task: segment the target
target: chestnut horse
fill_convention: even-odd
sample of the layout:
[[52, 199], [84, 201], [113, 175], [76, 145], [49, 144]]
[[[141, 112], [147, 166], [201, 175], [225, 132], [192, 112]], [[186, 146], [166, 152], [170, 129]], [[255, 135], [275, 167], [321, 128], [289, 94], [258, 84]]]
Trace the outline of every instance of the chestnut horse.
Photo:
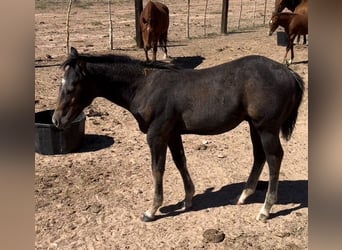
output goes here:
[[[281, 12], [281, 13], [274, 14], [269, 22], [269, 35], [272, 35], [275, 30], [280, 26], [284, 27], [285, 31], [288, 36], [288, 44], [286, 48], [286, 52], [284, 58], [284, 62], [291, 64], [294, 58], [294, 52], [293, 48], [294, 44], [294, 40], [297, 35], [304, 35], [308, 34], [308, 19], [307, 15], [303, 15], [294, 13], [285, 12]], [[291, 50], [291, 58], [288, 62], [287, 60], [287, 55], [289, 50]]]
[[248, 56], [210, 68], [197, 70], [191, 69], [153, 69], [146, 75], [144, 62], [124, 56], [112, 55], [88, 55], [80, 54], [72, 47], [69, 56], [63, 64], [64, 73], [55, 111], [52, 120], [56, 127], [62, 129], [66, 127], [97, 97], [103, 97], [126, 109], [135, 117], [142, 132], [147, 134], [147, 141], [150, 148], [154, 189], [153, 205], [142, 215], [142, 221], [150, 221], [157, 219], [155, 215], [163, 201], [163, 179], [167, 149], [169, 148], [174, 162], [182, 177], [185, 191], [184, 210], [191, 207], [195, 189], [187, 168], [181, 134], [213, 135], [226, 132], [233, 129], [244, 121], [248, 121], [253, 148], [254, 161], [251, 172], [243, 191], [237, 199], [237, 204], [243, 204], [247, 198], [254, 193], [265, 162], [267, 161], [269, 169], [269, 183], [264, 203], [256, 219], [264, 221], [269, 217], [270, 210], [277, 199], [278, 181], [283, 152], [279, 136], [280, 130], [285, 139], [290, 139], [296, 122], [299, 107], [303, 97], [304, 83], [301, 77], [287, 66], [262, 56]]
[[[285, 8], [286, 8], [295, 13], [306, 15], [308, 15], [308, 0], [275, 0], [275, 8], [273, 13], [271, 15], [282, 12]], [[306, 44], [306, 35], [303, 35], [303, 44]], [[297, 42], [299, 42], [300, 38], [300, 36], [297, 36]]]
[[167, 39], [169, 24], [169, 11], [168, 7], [161, 3], [157, 2], [149, 1], [144, 8], [141, 13], [140, 18], [140, 26], [142, 34], [143, 41], [145, 54], [146, 58], [146, 61], [149, 61], [148, 50], [153, 49], [153, 54], [152, 61], [155, 63], [156, 59], [157, 48], [158, 42], [164, 51], [164, 58], [168, 58], [167, 51]]

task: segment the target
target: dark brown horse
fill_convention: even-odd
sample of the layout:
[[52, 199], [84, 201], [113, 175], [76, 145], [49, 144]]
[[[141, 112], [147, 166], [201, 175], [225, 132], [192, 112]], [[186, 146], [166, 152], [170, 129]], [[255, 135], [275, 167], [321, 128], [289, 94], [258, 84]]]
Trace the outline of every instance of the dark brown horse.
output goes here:
[[[281, 12], [286, 8], [295, 13], [301, 14], [304, 15], [308, 15], [308, 0], [275, 0], [275, 8], [273, 13], [271, 14], [273, 15]], [[303, 44], [306, 44], [306, 35], [303, 35]], [[299, 42], [300, 36], [297, 36], [297, 42]]]
[[290, 11], [294, 12], [296, 8], [303, 0], [275, 0], [275, 6], [273, 14], [282, 12], [285, 8], [289, 9]]
[[[285, 12], [280, 13], [274, 14], [269, 22], [269, 35], [272, 35], [275, 30], [280, 26], [284, 27], [285, 31], [288, 36], [288, 45], [287, 45], [285, 54], [284, 58], [284, 62], [291, 64], [294, 58], [294, 52], [293, 48], [294, 44], [294, 40], [297, 35], [304, 35], [308, 34], [308, 17], [304, 15], [293, 13]], [[291, 58], [288, 62], [287, 60], [287, 55], [289, 50], [291, 50]]]
[[154, 221], [156, 212], [163, 202], [163, 179], [167, 149], [169, 148], [176, 166], [183, 179], [185, 191], [184, 209], [191, 208], [195, 189], [187, 168], [181, 134], [189, 134], [212, 135], [226, 132], [234, 128], [244, 121], [248, 121], [253, 147], [254, 161], [252, 170], [242, 193], [237, 199], [237, 204], [243, 204], [248, 196], [254, 193], [260, 175], [266, 160], [269, 167], [269, 183], [265, 201], [257, 217], [258, 220], [264, 221], [269, 217], [270, 209], [277, 199], [278, 181], [283, 152], [279, 136], [280, 130], [285, 139], [289, 139], [294, 129], [304, 89], [304, 84], [300, 76], [285, 65], [261, 56], [248, 56], [210, 68], [198, 70], [186, 69], [154, 69], [145, 74], [143, 62], [124, 56], [107, 55], [97, 56], [78, 54], [77, 49], [71, 48], [71, 52], [63, 65], [65, 71], [57, 102], [57, 106], [52, 119], [55, 126], [61, 129], [67, 127], [77, 115], [97, 97], [104, 97], [129, 111], [136, 119], [142, 132], [146, 133], [152, 159], [152, 174], [154, 181], [154, 196], [152, 205], [143, 215], [142, 220], [147, 221]]
[[158, 42], [163, 49], [165, 54], [164, 53], [164, 58], [168, 58], [167, 51], [167, 37], [169, 25], [169, 12], [168, 7], [161, 3], [157, 2], [149, 1], [144, 8], [140, 16], [140, 26], [144, 45], [144, 49], [146, 58], [146, 61], [149, 61], [148, 50], [153, 49], [153, 54], [152, 61], [155, 62], [156, 58], [157, 48]]

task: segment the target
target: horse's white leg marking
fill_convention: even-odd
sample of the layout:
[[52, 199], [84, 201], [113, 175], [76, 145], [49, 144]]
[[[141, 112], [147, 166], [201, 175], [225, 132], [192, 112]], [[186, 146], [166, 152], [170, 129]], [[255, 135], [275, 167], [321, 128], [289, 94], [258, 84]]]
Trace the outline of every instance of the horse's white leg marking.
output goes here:
[[245, 203], [245, 201], [249, 196], [253, 194], [255, 190], [248, 188], [246, 189], [244, 189], [242, 193], [238, 199], [236, 203], [236, 204], [240, 205]]
[[266, 207], [266, 203], [264, 203], [262, 207], [259, 212], [259, 213], [256, 218], [256, 220], [263, 222], [266, 222], [267, 218], [269, 217], [270, 207], [268, 208]]

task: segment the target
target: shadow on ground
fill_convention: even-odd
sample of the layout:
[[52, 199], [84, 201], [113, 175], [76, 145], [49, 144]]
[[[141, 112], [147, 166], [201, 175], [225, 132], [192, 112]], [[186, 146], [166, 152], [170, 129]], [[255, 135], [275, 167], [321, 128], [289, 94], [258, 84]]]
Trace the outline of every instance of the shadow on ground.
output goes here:
[[172, 58], [171, 63], [179, 67], [189, 69], [193, 69], [195, 68], [202, 63], [205, 58], [201, 56], [188, 56], [186, 57], [176, 57]]
[[111, 137], [106, 135], [86, 134], [83, 139], [81, 146], [77, 152], [78, 153], [90, 152], [100, 150], [109, 147], [114, 144], [114, 139]]
[[[188, 211], [198, 211], [210, 208], [233, 205], [230, 201], [235, 199], [239, 195], [240, 195], [245, 183], [237, 183], [229, 184], [216, 191], [212, 188], [208, 188], [205, 192], [198, 194], [193, 197], [193, 207]], [[308, 206], [308, 180], [295, 180], [293, 181], [280, 181], [278, 191], [278, 200], [275, 204], [284, 204], [282, 205], [293, 203], [299, 205], [294, 208], [283, 210], [273, 214], [270, 214], [270, 219], [279, 216], [283, 216], [291, 213], [294, 211]], [[259, 181], [256, 192], [246, 200], [246, 204], [255, 203], [264, 203], [265, 195], [267, 190], [268, 182], [264, 181]], [[175, 216], [185, 211], [178, 211], [182, 206], [182, 202], [160, 208], [161, 215], [156, 217], [159, 218]]]

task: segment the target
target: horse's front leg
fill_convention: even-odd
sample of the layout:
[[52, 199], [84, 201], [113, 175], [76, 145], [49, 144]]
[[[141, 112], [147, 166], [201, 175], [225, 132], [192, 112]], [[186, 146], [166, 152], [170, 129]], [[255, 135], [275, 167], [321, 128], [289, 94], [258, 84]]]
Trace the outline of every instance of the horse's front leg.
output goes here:
[[289, 42], [286, 48], [286, 50], [283, 61], [284, 65], [285, 63], [288, 64], [287, 57], [287, 55], [291, 47], [290, 42]]
[[157, 40], [153, 42], [152, 51], [153, 49], [152, 61], [155, 62], [156, 62], [157, 47], [158, 40]]
[[285, 63], [289, 65], [292, 64], [294, 57], [294, 52], [293, 48], [294, 46], [294, 42], [296, 35], [291, 35], [289, 38], [289, 42], [288, 44], [285, 58], [286, 58], [288, 51], [291, 50], [291, 58], [289, 61], [285, 61], [287, 62]]
[[149, 62], [150, 61], [148, 55], [148, 49], [144, 48], [145, 55], [146, 61], [147, 62]]
[[154, 196], [152, 206], [148, 210], [143, 213], [142, 220], [146, 222], [155, 220], [155, 214], [158, 209], [162, 204], [163, 200], [163, 177], [165, 169], [165, 164], [167, 145], [167, 140], [161, 136], [153, 133], [148, 133], [147, 138], [151, 153], [152, 163], [152, 173], [154, 185]]
[[293, 49], [294, 45], [292, 42], [291, 47], [291, 59], [289, 63], [291, 64], [293, 62], [294, 56], [294, 47]]

